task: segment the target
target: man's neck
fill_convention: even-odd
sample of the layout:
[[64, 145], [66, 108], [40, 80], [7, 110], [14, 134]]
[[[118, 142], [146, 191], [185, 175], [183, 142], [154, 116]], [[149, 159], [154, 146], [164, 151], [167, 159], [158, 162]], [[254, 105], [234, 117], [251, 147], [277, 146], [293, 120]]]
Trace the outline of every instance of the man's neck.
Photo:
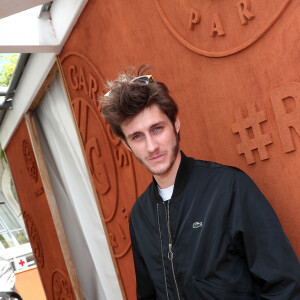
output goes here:
[[163, 189], [171, 186], [174, 185], [177, 173], [181, 160], [181, 153], [179, 150], [178, 153], [174, 162], [174, 163], [171, 168], [168, 172], [162, 175], [154, 175], [154, 177], [157, 183], [161, 189]]

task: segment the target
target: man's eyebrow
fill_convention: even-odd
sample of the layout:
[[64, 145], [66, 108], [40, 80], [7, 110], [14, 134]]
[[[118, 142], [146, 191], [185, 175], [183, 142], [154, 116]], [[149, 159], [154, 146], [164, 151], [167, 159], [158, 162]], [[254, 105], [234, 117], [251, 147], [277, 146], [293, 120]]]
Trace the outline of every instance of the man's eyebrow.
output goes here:
[[151, 128], [161, 125], [163, 125], [167, 122], [163, 121], [159, 121], [161, 122], [158, 122], [150, 126], [150, 128]]

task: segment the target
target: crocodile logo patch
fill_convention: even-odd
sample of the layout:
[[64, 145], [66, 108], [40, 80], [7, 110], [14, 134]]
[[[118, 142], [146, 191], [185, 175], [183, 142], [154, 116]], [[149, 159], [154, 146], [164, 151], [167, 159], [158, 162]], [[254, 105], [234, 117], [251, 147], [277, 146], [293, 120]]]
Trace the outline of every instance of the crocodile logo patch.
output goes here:
[[203, 222], [194, 222], [192, 226], [194, 228], [204, 227], [203, 226]]

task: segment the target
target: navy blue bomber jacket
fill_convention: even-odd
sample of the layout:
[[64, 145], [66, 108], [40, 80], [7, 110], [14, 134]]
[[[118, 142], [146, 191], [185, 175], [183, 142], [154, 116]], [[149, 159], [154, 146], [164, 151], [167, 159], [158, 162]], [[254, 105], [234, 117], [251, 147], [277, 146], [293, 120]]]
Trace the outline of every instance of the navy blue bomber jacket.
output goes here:
[[130, 228], [137, 283], [137, 299], [181, 300], [248, 300], [253, 299], [300, 300], [300, 265], [291, 245], [283, 231], [276, 215], [268, 202], [257, 187], [245, 173], [238, 169], [210, 162], [195, 160], [182, 154], [182, 158], [175, 182], [173, 194], [170, 200], [165, 202], [159, 196], [155, 179], [135, 203], [130, 215]]

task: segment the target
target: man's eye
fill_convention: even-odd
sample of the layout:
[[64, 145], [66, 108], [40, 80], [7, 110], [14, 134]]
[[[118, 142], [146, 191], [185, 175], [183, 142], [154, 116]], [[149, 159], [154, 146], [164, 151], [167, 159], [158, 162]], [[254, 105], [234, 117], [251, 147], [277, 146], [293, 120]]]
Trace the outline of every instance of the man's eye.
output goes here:
[[155, 132], [159, 131], [164, 127], [160, 126], [157, 126], [159, 127], [156, 127], [152, 130]]
[[142, 134], [136, 134], [138, 135], [134, 135], [132, 139], [134, 140], [138, 139], [142, 137]]

